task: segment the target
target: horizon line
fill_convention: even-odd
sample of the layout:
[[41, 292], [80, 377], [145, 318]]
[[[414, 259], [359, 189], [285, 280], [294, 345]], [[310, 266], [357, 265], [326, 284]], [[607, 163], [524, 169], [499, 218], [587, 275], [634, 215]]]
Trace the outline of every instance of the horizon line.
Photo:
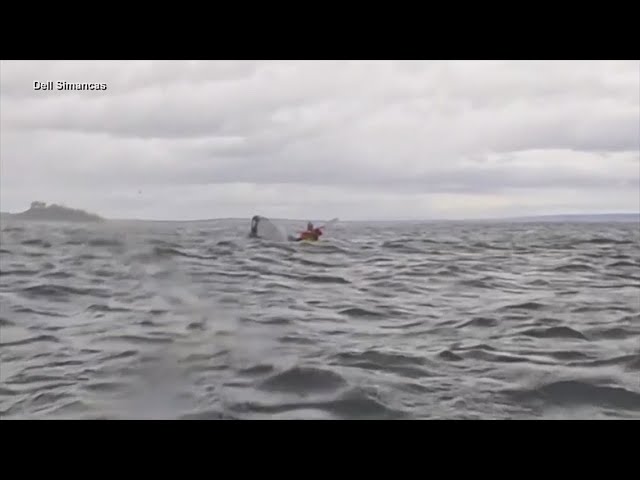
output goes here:
[[[340, 222], [449, 222], [476, 222], [499, 221], [514, 221], [540, 219], [565, 218], [604, 217], [628, 217], [637, 216], [640, 222], [640, 210], [633, 212], [584, 213], [539, 214], [515, 216], [505, 216], [474, 218], [385, 218], [363, 218], [339, 219]], [[97, 214], [102, 220], [109, 221], [129, 221], [152, 222], [174, 222], [178, 223], [238, 220], [250, 220], [252, 217], [218, 217], [187, 219], [170, 219], [132, 218], [105, 217]], [[305, 222], [309, 219], [280, 217], [271, 217], [264, 215], [259, 215], [270, 220], [289, 221], [296, 221]], [[13, 213], [0, 210], [0, 214], [12, 216], [17, 215], [24, 212]], [[313, 220], [316, 221], [330, 221], [328, 220]], [[89, 212], [82, 210], [85, 213], [89, 214]]]
[[[566, 218], [601, 217], [637, 217], [640, 222], [640, 211], [637, 212], [586, 213], [574, 214], [549, 214], [497, 217], [469, 218], [393, 218], [384, 219], [378, 218], [363, 218], [339, 219], [340, 222], [419, 222], [476, 222], [499, 221], [512, 221], [536, 219]], [[194, 222], [222, 221], [235, 220], [239, 221], [250, 220], [252, 217], [219, 217], [188, 219], [155, 219], [133, 218], [105, 218], [105, 220], [120, 221], [170, 222], [179, 222], [183, 223]], [[269, 217], [265, 215], [260, 215], [270, 220], [287, 221], [296, 221], [305, 222], [309, 219], [298, 218], [276, 217]], [[328, 220], [313, 220], [316, 221], [330, 221]]]

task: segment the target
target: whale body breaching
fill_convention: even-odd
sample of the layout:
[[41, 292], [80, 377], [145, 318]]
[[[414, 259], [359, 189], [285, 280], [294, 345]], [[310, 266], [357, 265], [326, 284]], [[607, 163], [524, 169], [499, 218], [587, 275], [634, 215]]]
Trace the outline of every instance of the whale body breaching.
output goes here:
[[258, 215], [254, 215], [251, 220], [251, 224], [250, 228], [249, 237], [254, 238], [258, 238], [273, 241], [284, 241], [291, 240], [283, 230], [277, 226], [266, 217]]
[[258, 237], [258, 225], [260, 221], [260, 216], [256, 215], [252, 217], [251, 224], [250, 233], [250, 237]]

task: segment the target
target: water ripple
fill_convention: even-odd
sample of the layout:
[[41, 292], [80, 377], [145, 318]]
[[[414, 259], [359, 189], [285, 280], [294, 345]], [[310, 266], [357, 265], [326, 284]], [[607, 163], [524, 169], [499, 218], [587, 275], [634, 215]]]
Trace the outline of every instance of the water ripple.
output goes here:
[[[347, 419], [468, 418], [640, 418], [640, 275], [640, 232], [636, 224], [515, 224], [415, 223], [379, 224], [339, 223], [319, 244], [265, 241], [247, 238], [248, 222], [231, 220], [204, 222], [107, 222], [95, 226], [2, 222], [0, 256], [0, 418], [10, 418]], [[283, 222], [293, 232], [301, 225]]]

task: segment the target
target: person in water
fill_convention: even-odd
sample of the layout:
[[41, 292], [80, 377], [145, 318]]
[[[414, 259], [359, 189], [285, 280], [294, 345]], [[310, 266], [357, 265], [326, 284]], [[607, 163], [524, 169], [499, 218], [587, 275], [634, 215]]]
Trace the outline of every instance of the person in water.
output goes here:
[[303, 240], [310, 240], [317, 241], [323, 233], [321, 228], [314, 228], [313, 222], [308, 222], [306, 231], [301, 232], [298, 238], [298, 241]]

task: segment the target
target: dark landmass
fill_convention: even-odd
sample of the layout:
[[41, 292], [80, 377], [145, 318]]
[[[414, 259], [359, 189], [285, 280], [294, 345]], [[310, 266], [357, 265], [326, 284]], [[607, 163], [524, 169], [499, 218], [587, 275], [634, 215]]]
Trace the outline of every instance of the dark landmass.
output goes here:
[[[26, 211], [16, 214], [8, 214], [8, 218], [20, 220], [48, 221], [63, 222], [101, 222], [105, 220], [97, 215], [89, 213], [79, 209], [74, 209], [59, 205], [53, 204], [47, 206], [44, 202], [32, 202], [31, 207]], [[3, 218], [6, 216], [3, 213]]]

